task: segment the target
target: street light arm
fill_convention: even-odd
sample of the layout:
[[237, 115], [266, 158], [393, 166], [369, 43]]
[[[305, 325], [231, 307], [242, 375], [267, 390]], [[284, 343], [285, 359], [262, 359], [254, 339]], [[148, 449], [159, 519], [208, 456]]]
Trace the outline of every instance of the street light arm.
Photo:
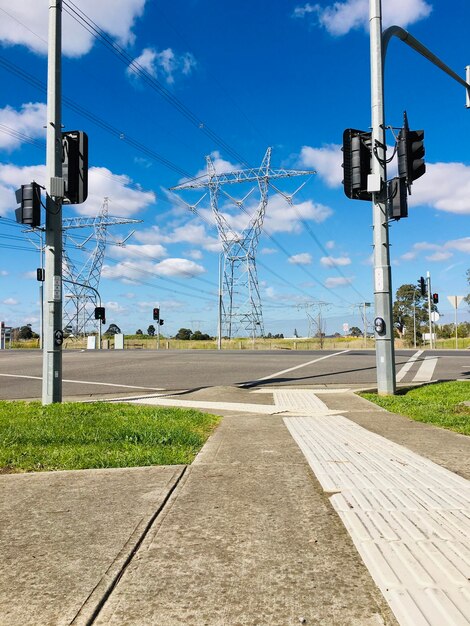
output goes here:
[[419, 53], [466, 88], [467, 92], [470, 93], [470, 84], [464, 80], [420, 42], [407, 31], [399, 26], [394, 25], [389, 27], [383, 31], [382, 38], [382, 50], [383, 60], [384, 64], [388, 45], [392, 37], [395, 36]]
[[63, 278], [63, 282], [72, 284], [84, 287], [87, 289], [91, 290], [98, 296], [99, 304], [100, 308], [102, 306], [101, 302], [101, 298], [99, 292], [93, 287], [87, 284], [78, 282]]

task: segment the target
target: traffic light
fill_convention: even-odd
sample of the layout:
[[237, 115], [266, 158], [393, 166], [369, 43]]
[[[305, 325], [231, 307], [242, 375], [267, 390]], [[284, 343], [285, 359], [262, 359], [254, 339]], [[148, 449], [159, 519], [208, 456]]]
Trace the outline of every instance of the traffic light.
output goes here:
[[37, 268], [36, 273], [36, 275], [37, 281], [42, 282], [46, 281], [45, 280], [45, 269], [43, 268]]
[[389, 219], [393, 219], [397, 220], [408, 217], [407, 192], [406, 183], [405, 179], [396, 177], [387, 183], [387, 187], [388, 191], [387, 196], [387, 201], [388, 215]]
[[438, 293], [433, 293], [432, 296], [432, 300], [433, 304], [438, 304], [439, 300], [439, 296]]
[[62, 169], [62, 175], [65, 182], [65, 197], [69, 204], [81, 204], [87, 199], [88, 191], [88, 139], [87, 134], [82, 131], [69, 131], [62, 133], [63, 158]]
[[158, 307], [154, 307], [156, 308], [153, 308], [153, 320], [159, 321], [160, 316], [160, 312]]
[[105, 308], [103, 307], [95, 307], [95, 320], [99, 320], [104, 324], [106, 323], [105, 318]]
[[164, 323], [164, 320], [162, 319], [161, 320], [160, 318], [159, 323], [161, 327]]
[[346, 129], [343, 134], [343, 183], [345, 195], [350, 199], [371, 200], [373, 195], [367, 191], [367, 182], [368, 176], [371, 172], [371, 133], [353, 129]]
[[420, 291], [421, 296], [426, 296], [426, 282], [424, 277], [420, 277], [418, 284]]
[[15, 192], [16, 200], [20, 205], [15, 211], [16, 219], [18, 223], [26, 224], [34, 228], [39, 226], [41, 221], [41, 189], [39, 184], [33, 182], [23, 186]]
[[420, 130], [414, 131], [409, 129], [406, 111], [404, 114], [404, 125], [400, 131], [398, 137], [398, 169], [399, 177], [405, 179], [409, 190], [412, 183], [424, 174], [426, 170], [424, 159], [425, 152], [424, 143], [424, 130]]

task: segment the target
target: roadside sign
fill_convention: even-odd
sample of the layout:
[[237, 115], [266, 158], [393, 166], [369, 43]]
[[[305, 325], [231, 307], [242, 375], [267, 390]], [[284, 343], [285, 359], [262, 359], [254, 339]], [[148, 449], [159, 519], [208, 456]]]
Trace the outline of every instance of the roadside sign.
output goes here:
[[435, 311], [434, 310], [431, 314], [431, 320], [433, 323], [437, 322], [440, 318], [440, 314]]
[[464, 298], [464, 296], [451, 295], [447, 297], [453, 308], [457, 309], [461, 302]]

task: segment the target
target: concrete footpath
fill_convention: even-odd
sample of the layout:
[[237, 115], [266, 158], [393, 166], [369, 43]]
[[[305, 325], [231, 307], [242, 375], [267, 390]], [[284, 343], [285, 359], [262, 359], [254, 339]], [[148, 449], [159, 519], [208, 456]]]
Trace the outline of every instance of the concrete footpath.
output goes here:
[[[342, 521], [285, 424], [286, 411], [277, 411], [272, 400], [273, 414], [224, 410], [221, 424], [190, 467], [159, 467], [0, 476], [0, 626], [98, 625], [221, 626], [319, 624], [328, 626], [398, 624], [390, 608], [373, 580]], [[340, 412], [351, 422], [404, 446], [465, 478], [470, 478], [470, 439], [384, 412], [350, 393], [333, 393], [321, 396], [329, 411], [322, 410], [324, 420]], [[238, 390], [232, 393], [239, 403], [269, 403], [269, 393], [257, 395]], [[204, 403], [203, 393], [196, 396]]]

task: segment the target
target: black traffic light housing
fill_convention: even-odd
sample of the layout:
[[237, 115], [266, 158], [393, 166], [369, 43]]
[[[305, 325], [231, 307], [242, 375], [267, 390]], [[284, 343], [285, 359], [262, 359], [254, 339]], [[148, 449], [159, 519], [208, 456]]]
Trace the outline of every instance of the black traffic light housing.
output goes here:
[[439, 296], [438, 293], [433, 293], [432, 296], [432, 300], [433, 304], [438, 304], [439, 300]]
[[159, 321], [160, 317], [160, 312], [158, 307], [154, 307], [156, 308], [153, 308], [153, 320]]
[[424, 130], [419, 130], [415, 131], [409, 129], [407, 115], [405, 110], [404, 115], [404, 124], [399, 133], [398, 138], [398, 169], [399, 177], [405, 179], [409, 192], [412, 182], [424, 174], [426, 170], [424, 159], [425, 152], [424, 143]]
[[33, 228], [38, 227], [41, 222], [41, 188], [39, 184], [35, 182], [31, 182], [30, 184], [22, 185], [15, 193], [17, 202], [20, 206], [15, 210], [16, 222], [28, 225]]
[[424, 277], [420, 277], [419, 281], [418, 279], [418, 284], [420, 291], [420, 293], [422, 297], [426, 296], [426, 282]]
[[160, 318], [159, 323], [161, 327], [164, 323], [164, 320], [162, 319], [161, 320]]
[[343, 134], [343, 183], [345, 195], [350, 199], [371, 200], [373, 195], [367, 191], [367, 182], [368, 176], [371, 172], [371, 133], [353, 129], [346, 129]]
[[63, 158], [62, 169], [62, 175], [65, 182], [65, 198], [69, 204], [81, 204], [87, 199], [88, 191], [88, 138], [86, 133], [82, 131], [68, 131], [62, 133]]
[[387, 187], [388, 191], [387, 196], [387, 206], [389, 219], [399, 220], [399, 219], [408, 217], [407, 190], [406, 182], [404, 178], [395, 177], [387, 183]]
[[95, 316], [95, 320], [100, 320], [103, 324], [106, 323], [105, 320], [105, 307], [95, 307], [94, 316]]

